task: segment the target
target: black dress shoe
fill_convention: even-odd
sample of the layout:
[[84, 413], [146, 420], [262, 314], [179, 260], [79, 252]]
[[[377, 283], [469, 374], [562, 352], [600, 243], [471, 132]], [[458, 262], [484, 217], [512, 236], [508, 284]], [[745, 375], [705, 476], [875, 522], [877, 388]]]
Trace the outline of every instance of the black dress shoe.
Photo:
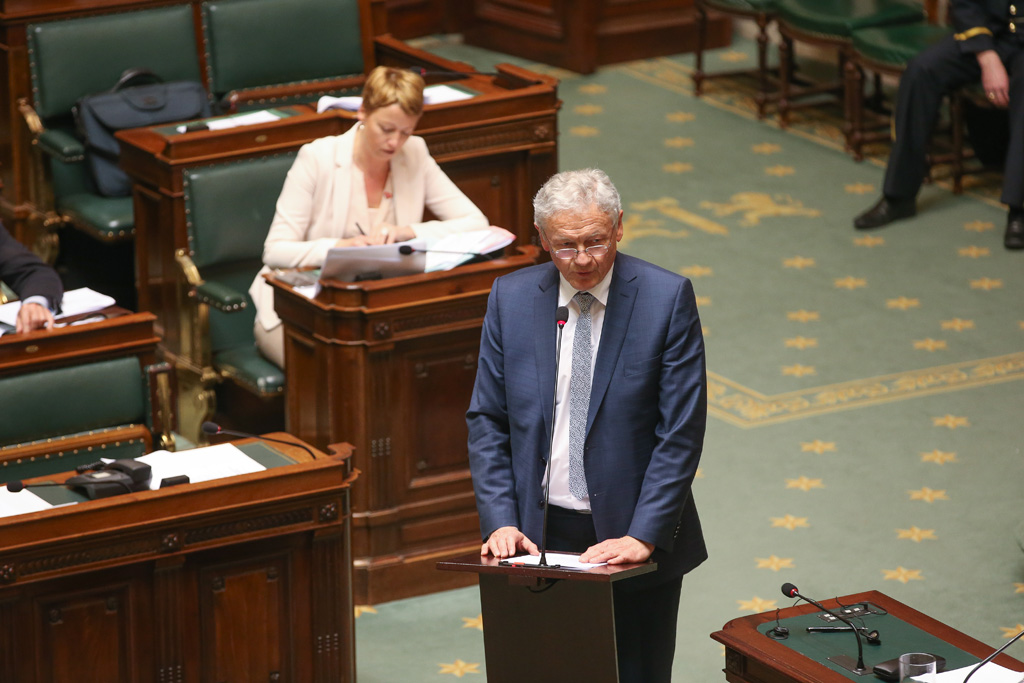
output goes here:
[[854, 221], [854, 227], [859, 230], [871, 229], [881, 227], [893, 221], [908, 218], [916, 215], [916, 199], [897, 200], [883, 196], [876, 204], [856, 217]]
[[1014, 250], [1024, 249], [1024, 215], [1020, 214], [1008, 216], [1006, 229], [1004, 237], [1004, 245], [1007, 249]]

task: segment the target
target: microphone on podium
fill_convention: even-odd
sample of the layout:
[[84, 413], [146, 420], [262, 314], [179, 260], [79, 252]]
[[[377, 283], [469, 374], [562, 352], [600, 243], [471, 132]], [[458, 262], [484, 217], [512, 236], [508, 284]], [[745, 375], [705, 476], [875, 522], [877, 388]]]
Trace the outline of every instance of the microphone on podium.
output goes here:
[[273, 438], [249, 433], [236, 431], [222, 428], [219, 424], [209, 421], [204, 421], [201, 426], [201, 430], [204, 434], [211, 435], [219, 435], [221, 434], [246, 438], [252, 438], [301, 448], [307, 452], [314, 459], [318, 459], [312, 450], [305, 445], [301, 443]]
[[[549, 434], [549, 451], [545, 469], [545, 491], [539, 566], [548, 567], [546, 556], [548, 515], [550, 492], [551, 463], [553, 450], [554, 428], [556, 411], [558, 372], [563, 329], [569, 317], [569, 310], [567, 306], [560, 306], [556, 311], [557, 339], [555, 361], [555, 386], [552, 404], [551, 426]], [[560, 565], [555, 565], [551, 568], [556, 568]]]
[[863, 648], [860, 630], [850, 620], [826, 608], [818, 602], [799, 593], [796, 585], [786, 582], [781, 588], [783, 594], [787, 597], [801, 599], [839, 620], [851, 628], [857, 640], [858, 656], [854, 669], [848, 662], [849, 658], [845, 656], [830, 657], [829, 660], [854, 672], [859, 675], [866, 670], [863, 655]]
[[489, 254], [479, 252], [471, 251], [445, 250], [431, 249], [420, 249], [407, 244], [399, 245], [398, 250], [401, 255], [411, 255], [415, 253], [438, 253], [443, 254], [466, 255], [488, 259], [491, 258]]

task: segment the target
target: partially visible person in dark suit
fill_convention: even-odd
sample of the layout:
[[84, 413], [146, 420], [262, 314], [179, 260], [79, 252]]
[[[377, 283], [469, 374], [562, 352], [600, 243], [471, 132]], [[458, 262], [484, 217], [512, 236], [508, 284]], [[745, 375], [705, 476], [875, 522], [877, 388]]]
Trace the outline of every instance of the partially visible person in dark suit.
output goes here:
[[924, 51], [911, 60], [901, 77], [894, 116], [892, 149], [886, 172], [882, 199], [854, 219], [854, 226], [861, 230], [881, 227], [893, 221], [908, 218], [916, 214], [916, 197], [927, 171], [926, 153], [942, 100], [949, 92], [964, 85], [980, 82], [993, 106], [1009, 109], [1010, 130], [1001, 201], [1009, 207], [1003, 245], [1008, 249], [1024, 249], [1024, 0], [951, 0], [949, 10], [956, 33]]
[[16, 333], [53, 327], [53, 314], [58, 308], [63, 295], [63, 285], [57, 272], [19, 242], [0, 223], [0, 279], [10, 287], [18, 296], [22, 303], [17, 318]]
[[[671, 677], [682, 576], [707, 559], [707, 553], [691, 488], [701, 454], [706, 422], [706, 383], [704, 345], [692, 284], [686, 278], [616, 251], [623, 234], [621, 198], [605, 172], [592, 169], [560, 173], [548, 180], [534, 199], [535, 226], [552, 261], [499, 277], [493, 284], [484, 320], [476, 381], [468, 413], [469, 457], [483, 540], [481, 554], [506, 557], [519, 553], [537, 554], [542, 535], [545, 467], [550, 456], [548, 549], [582, 553], [582, 562], [637, 563], [652, 559], [659, 565], [656, 572], [613, 585], [619, 680], [625, 683], [666, 683]], [[569, 309], [556, 375], [556, 311], [561, 305]]]

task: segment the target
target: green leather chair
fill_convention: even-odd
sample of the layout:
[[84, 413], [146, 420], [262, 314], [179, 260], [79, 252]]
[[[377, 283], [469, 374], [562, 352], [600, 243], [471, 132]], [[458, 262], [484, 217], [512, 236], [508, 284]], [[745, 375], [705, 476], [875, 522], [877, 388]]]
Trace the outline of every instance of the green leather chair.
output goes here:
[[[774, 79], [768, 66], [767, 55], [767, 47], [769, 42], [768, 27], [775, 20], [777, 0], [696, 0], [697, 22], [697, 34], [696, 67], [693, 75], [694, 93], [698, 97], [702, 95], [704, 81], [715, 78], [731, 77], [754, 74], [758, 80], [758, 87], [755, 97], [758, 120], [765, 117], [767, 105], [777, 97]], [[752, 20], [758, 25], [758, 66], [756, 70], [735, 70], [718, 72], [711, 74], [704, 72], [704, 53], [707, 44], [708, 18], [709, 11]]]
[[130, 239], [135, 229], [131, 197], [106, 197], [98, 194], [84, 159], [85, 148], [75, 129], [71, 108], [81, 96], [109, 90], [127, 68], [146, 67], [166, 80], [201, 80], [192, 9], [188, 3], [152, 9], [113, 13], [28, 25], [27, 36], [33, 97], [32, 102], [19, 101], [19, 108], [40, 153], [36, 159], [42, 168], [34, 175], [43, 182], [33, 191], [38, 199], [53, 199], [36, 203], [47, 207], [47, 225], [53, 229], [68, 222], [98, 239], [108, 242]]
[[[66, 471], [101, 458], [131, 458], [150, 452], [156, 448], [174, 449], [173, 375], [167, 363], [141, 367], [138, 357], [130, 356], [0, 377], [0, 463], [7, 480]], [[11, 476], [8, 470], [16, 465], [33, 467], [20, 467], [17, 476]]]
[[358, 94], [362, 86], [365, 65], [359, 0], [208, 0], [202, 4], [203, 48], [205, 52], [209, 89], [223, 111], [260, 108], [296, 101], [308, 102], [324, 94]]
[[[841, 101], [844, 107], [844, 133], [848, 135], [851, 129], [849, 103], [844, 96], [846, 64], [849, 58], [854, 31], [872, 27], [924, 22], [924, 15], [920, 2], [913, 0], [777, 0], [778, 24], [781, 40], [779, 49], [780, 59], [780, 92], [777, 107], [780, 126], [787, 127], [790, 122], [790, 113], [793, 109], [820, 106], [823, 95], [832, 95], [829, 99]], [[793, 77], [793, 41], [834, 49], [838, 52], [838, 73], [834, 79], [803, 85], [795, 84]]]
[[260, 398], [268, 398], [284, 393], [284, 372], [258, 352], [253, 335], [255, 312], [247, 291], [262, 266], [263, 246], [286, 175], [296, 156], [291, 153], [186, 169], [184, 173], [184, 188], [189, 248], [176, 254], [183, 278], [181, 305], [184, 357], [179, 360], [179, 377], [183, 395], [197, 395], [208, 420], [216, 410], [214, 390], [219, 381], [230, 379]]

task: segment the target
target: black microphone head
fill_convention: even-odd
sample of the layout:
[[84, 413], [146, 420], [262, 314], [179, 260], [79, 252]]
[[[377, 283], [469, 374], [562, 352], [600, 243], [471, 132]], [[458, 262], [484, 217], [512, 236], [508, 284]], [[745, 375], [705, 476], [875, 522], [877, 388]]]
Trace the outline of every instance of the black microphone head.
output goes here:
[[796, 597], [798, 593], [798, 589], [794, 584], [790, 583], [784, 583], [781, 588], [783, 594], [787, 597]]
[[8, 491], [15, 493], [22, 491], [26, 487], [22, 481], [12, 481], [8, 482], [6, 486]]
[[408, 245], [400, 245], [398, 249], [399, 253], [403, 255], [409, 255], [413, 254], [415, 250], [412, 246]]
[[567, 322], [569, 315], [569, 310], [567, 306], [560, 306], [556, 312], [556, 322], [559, 326], [563, 325]]
[[221, 429], [220, 425], [210, 421], [204, 421], [201, 426], [201, 430], [203, 433], [211, 435], [220, 433]]

